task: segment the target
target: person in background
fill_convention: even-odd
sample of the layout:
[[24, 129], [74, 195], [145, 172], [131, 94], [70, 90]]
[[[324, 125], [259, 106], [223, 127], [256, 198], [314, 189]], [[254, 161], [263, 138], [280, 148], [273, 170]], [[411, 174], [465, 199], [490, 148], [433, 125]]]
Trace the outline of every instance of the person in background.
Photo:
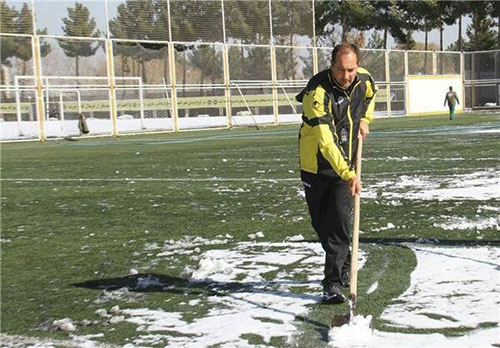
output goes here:
[[445, 107], [447, 103], [448, 104], [449, 110], [449, 119], [453, 121], [454, 115], [454, 113], [456, 104], [460, 104], [456, 93], [453, 89], [451, 85], [448, 92], [445, 94], [444, 105]]
[[333, 48], [330, 67], [312, 77], [305, 88], [296, 96], [296, 100], [303, 103], [303, 113], [299, 136], [299, 150], [301, 177], [312, 225], [320, 240], [326, 254], [325, 258], [322, 301], [329, 303], [342, 303], [347, 299], [343, 292], [343, 286], [348, 286], [350, 265], [351, 219], [354, 194], [361, 194], [362, 186], [354, 167], [359, 136], [364, 138], [368, 135], [373, 113], [377, 88], [369, 72], [358, 66], [360, 52], [356, 46], [348, 43], [343, 43]]

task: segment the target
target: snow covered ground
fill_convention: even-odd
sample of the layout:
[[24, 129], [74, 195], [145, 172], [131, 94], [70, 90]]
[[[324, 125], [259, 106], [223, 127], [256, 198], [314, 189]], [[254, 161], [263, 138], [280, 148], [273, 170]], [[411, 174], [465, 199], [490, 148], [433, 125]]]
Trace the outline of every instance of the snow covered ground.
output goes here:
[[[173, 257], [177, 254], [190, 256], [196, 267], [186, 267], [182, 274], [194, 287], [198, 284], [212, 284], [214, 291], [208, 298], [205, 292], [183, 304], [183, 310], [169, 311], [168, 307], [124, 309], [107, 307], [107, 301], [93, 301], [101, 306], [98, 313], [112, 325], [124, 321], [137, 326], [137, 334], [125, 347], [167, 346], [174, 348], [200, 348], [214, 346], [225, 348], [254, 347], [267, 347], [273, 337], [285, 337], [292, 345], [299, 332], [299, 317], [307, 314], [309, 306], [319, 302], [320, 287], [319, 282], [322, 277], [323, 252], [319, 243], [306, 243], [299, 235], [281, 243], [265, 242], [265, 234], [258, 231], [250, 242], [234, 242], [229, 234], [218, 236], [212, 240], [189, 237], [179, 241], [167, 241], [162, 245], [144, 245], [144, 249], [160, 259]], [[459, 329], [468, 332], [461, 336], [449, 337], [439, 333], [426, 334], [373, 331], [369, 326], [370, 318], [357, 317], [352, 325], [330, 330], [328, 345], [341, 348], [364, 347], [500, 347], [500, 247], [482, 246], [461, 248], [412, 244], [411, 248], [417, 256], [417, 267], [411, 275], [411, 286], [383, 312], [380, 318], [390, 326], [410, 332], [426, 329], [434, 330]], [[479, 200], [476, 222], [454, 216], [443, 216], [435, 226], [444, 229], [498, 229], [500, 217], [481, 218], [481, 212], [498, 212], [499, 185], [498, 174], [494, 171], [485, 170], [477, 173], [455, 176], [438, 184], [424, 176], [415, 177], [404, 176], [394, 180], [381, 181], [364, 195], [364, 199], [379, 199], [377, 189], [383, 188], [384, 198], [394, 199], [394, 206], [398, 205], [398, 199], [424, 200]], [[80, 337], [77, 331], [70, 330], [71, 341], [32, 340], [2, 336], [2, 347], [51, 347], [64, 345], [80, 347], [97, 347], [103, 335]], [[169, 290], [170, 286], [151, 276], [138, 279], [136, 287], [141, 290], [153, 285]], [[257, 346], [249, 344], [248, 335], [261, 336], [264, 343]], [[193, 320], [186, 319], [186, 314], [196, 313], [198, 307], [203, 307], [203, 314]], [[377, 282], [368, 287], [367, 295], [379, 291]], [[225, 286], [236, 286], [235, 292], [216, 291]], [[72, 328], [71, 321], [61, 318], [68, 328]], [[368, 255], [362, 252], [360, 268]], [[211, 249], [203, 252], [199, 249], [210, 244]], [[127, 291], [117, 291], [122, 296], [127, 296]], [[395, 228], [390, 222], [385, 228]]]
[[[379, 180], [371, 185], [363, 192], [362, 197], [367, 198], [406, 199], [426, 201], [431, 200], [445, 201], [450, 200], [481, 200], [496, 199], [500, 198], [500, 176], [495, 168], [464, 174], [457, 174], [453, 176], [425, 175], [420, 174], [399, 176], [394, 179]], [[377, 191], [383, 192], [379, 195]]]
[[[463, 248], [423, 246], [413, 245], [412, 250], [416, 253], [418, 265], [411, 277], [411, 284], [408, 290], [397, 299], [396, 303], [386, 308], [381, 317], [391, 326], [408, 329], [431, 329], [466, 328], [471, 329], [467, 334], [459, 337], [447, 337], [441, 334], [409, 334], [375, 331], [366, 333], [370, 322], [359, 318], [350, 326], [330, 330], [330, 346], [341, 348], [358, 347], [437, 347], [493, 347], [500, 343], [500, 300], [499, 296], [500, 284], [500, 248], [486, 247]], [[481, 329], [481, 324], [489, 327]]]
[[[184, 274], [194, 285], [198, 282], [211, 282], [222, 286], [238, 280], [244, 286], [238, 291], [192, 300], [185, 304], [185, 311], [170, 311], [166, 308], [143, 308], [131, 309], [107, 308], [104, 302], [99, 314], [107, 318], [111, 324], [124, 321], [137, 325], [138, 336], [124, 347], [140, 347], [163, 346], [185, 348], [192, 347], [200, 348], [215, 345], [222, 347], [255, 347], [242, 337], [246, 334], [260, 335], [267, 344], [272, 337], [286, 337], [291, 344], [299, 330], [296, 317], [307, 313], [308, 306], [318, 302], [320, 290], [319, 281], [322, 276], [323, 253], [319, 243], [295, 242], [272, 243], [264, 242], [241, 242], [229, 249], [215, 249], [199, 254], [200, 259], [196, 268], [185, 270]], [[467, 335], [456, 337], [447, 337], [441, 334], [410, 334], [373, 331], [368, 326], [369, 320], [357, 319], [355, 325], [330, 330], [330, 346], [335, 347], [491, 347], [500, 342], [499, 311], [500, 247], [478, 247], [464, 248], [411, 245], [412, 250], [416, 253], [418, 264], [412, 275], [410, 288], [384, 311], [381, 318], [392, 326], [409, 329], [432, 329], [461, 328], [470, 330]], [[92, 347], [100, 346], [94, 339], [102, 336], [82, 337], [75, 332], [71, 334], [71, 346]], [[184, 315], [200, 304], [208, 307], [205, 315], [192, 321], [183, 320]], [[137, 287], [162, 286], [157, 278], [138, 278]], [[178, 243], [180, 252], [196, 247], [198, 240], [188, 238]], [[41, 341], [26, 347], [51, 347], [62, 343]], [[367, 293], [377, 291], [377, 285], [373, 284]], [[294, 280], [301, 274], [305, 275], [303, 281]], [[489, 322], [490, 328], [479, 328]], [[14, 347], [6, 340], [3, 345]], [[167, 249], [171, 250], [172, 244], [166, 243]], [[364, 262], [366, 253], [361, 253]]]
[[[196, 268], [186, 268], [183, 273], [193, 285], [210, 283], [216, 287], [234, 283], [237, 279], [239, 290], [194, 300], [190, 304], [197, 305], [206, 299], [210, 308], [205, 316], [188, 323], [182, 319], [184, 313], [178, 312], [173, 313], [162, 310], [141, 309], [123, 310], [126, 321], [138, 325], [137, 329], [140, 335], [132, 344], [143, 346], [167, 342], [169, 347], [209, 347], [213, 345], [224, 347], [252, 347], [241, 335], [252, 334], [261, 336], [265, 342], [269, 343], [272, 337], [287, 337], [290, 343], [297, 331], [296, 317], [307, 312], [307, 306], [319, 302], [320, 287], [319, 283], [322, 277], [323, 253], [320, 243], [294, 242], [273, 243], [263, 242], [239, 242], [234, 248], [210, 250], [200, 255], [200, 259]], [[295, 280], [302, 274], [306, 275], [302, 281]], [[171, 331], [176, 334], [165, 335], [164, 331]], [[282, 271], [285, 266], [289, 271]], [[193, 241], [192, 247], [198, 244]], [[363, 265], [364, 253], [361, 258]], [[181, 241], [186, 246], [186, 241]]]

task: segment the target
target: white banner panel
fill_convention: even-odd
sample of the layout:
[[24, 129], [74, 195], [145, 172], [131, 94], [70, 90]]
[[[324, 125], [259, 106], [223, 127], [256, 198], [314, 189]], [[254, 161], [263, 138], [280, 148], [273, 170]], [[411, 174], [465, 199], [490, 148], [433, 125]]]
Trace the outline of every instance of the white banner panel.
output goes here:
[[448, 112], [448, 107], [444, 105], [445, 96], [451, 86], [458, 96], [460, 104], [457, 105], [455, 111], [458, 112], [463, 112], [463, 87], [461, 75], [442, 75], [438, 76], [426, 75], [408, 75], [408, 114], [412, 115], [442, 113]]

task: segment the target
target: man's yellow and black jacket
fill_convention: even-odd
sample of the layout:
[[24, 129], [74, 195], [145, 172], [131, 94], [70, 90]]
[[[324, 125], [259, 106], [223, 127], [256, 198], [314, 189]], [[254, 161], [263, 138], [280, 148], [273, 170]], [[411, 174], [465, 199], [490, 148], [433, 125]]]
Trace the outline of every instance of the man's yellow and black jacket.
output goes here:
[[299, 140], [300, 166], [301, 170], [315, 174], [322, 171], [333, 171], [344, 180], [348, 180], [355, 176], [354, 166], [357, 146], [357, 137], [360, 121], [368, 123], [372, 121], [375, 102], [374, 98], [377, 88], [370, 74], [364, 68], [358, 68], [358, 72], [354, 81], [348, 89], [341, 88], [332, 77], [328, 69], [313, 76], [304, 90], [296, 96], [296, 100], [303, 103], [303, 122], [300, 129]]

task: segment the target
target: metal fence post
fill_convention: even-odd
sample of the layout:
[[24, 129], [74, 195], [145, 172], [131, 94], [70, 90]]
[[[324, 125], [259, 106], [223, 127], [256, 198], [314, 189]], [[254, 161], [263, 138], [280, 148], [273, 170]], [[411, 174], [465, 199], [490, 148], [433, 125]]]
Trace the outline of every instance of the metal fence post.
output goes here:
[[273, 32], [272, 25], [273, 27], [272, 18], [272, 9], [271, 0], [269, 0], [269, 6], [270, 40], [271, 71], [272, 83], [272, 100], [274, 120], [274, 124], [278, 126], [279, 122], [278, 97], [277, 88], [277, 84], [276, 61], [276, 54], [274, 44]]
[[46, 139], [45, 128], [45, 112], [44, 108], [42, 84], [41, 57], [40, 49], [39, 44], [39, 38], [37, 34], [37, 29], [35, 11], [34, 0], [31, 1], [32, 9], [31, 7], [32, 20], [33, 32], [32, 41], [33, 55], [35, 66], [36, 97], [37, 101], [37, 112], [39, 120], [40, 134], [40, 139], [43, 143]]
[[168, 38], [169, 44], [168, 42], [169, 60], [169, 73], [170, 81], [172, 88], [172, 101], [171, 99], [172, 106], [173, 116], [172, 114], [174, 125], [174, 132], [179, 132], [178, 119], [177, 91], [176, 85], [175, 56], [175, 50], [174, 45], [172, 41], [172, 28], [171, 19], [170, 4], [170, 0], [167, 0], [167, 7], [168, 29]]
[[42, 76], [41, 68], [40, 55], [39, 44], [39, 40], [38, 36], [33, 36], [33, 45], [35, 54], [34, 57], [36, 69], [35, 70], [37, 98], [37, 112], [39, 119], [40, 135], [40, 139], [42, 142], [46, 140], [45, 127], [45, 111], [44, 106], [42, 85], [41, 74]]
[[462, 50], [459, 54], [460, 60], [460, 73], [462, 80], [462, 103], [464, 111], [465, 111], [466, 106], [465, 87], [465, 76], [464, 57], [464, 53]]
[[109, 89], [110, 107], [110, 114], [112, 122], [112, 137], [118, 137], [117, 124], [117, 108], [115, 88], [114, 60], [113, 47], [113, 43], [110, 37], [109, 19], [108, 6], [108, 2], [109, 1], [105, 0], [105, 8], [106, 30], [107, 30], [106, 37], [106, 47], [107, 69], [108, 85]]
[[225, 16], [224, 0], [221, 0], [222, 16], [223, 40], [223, 69], [225, 90], [224, 95], [225, 93], [225, 105], [227, 121], [227, 128], [231, 130], [233, 129], [232, 120], [231, 95], [230, 80], [229, 57], [228, 49], [226, 39]]
[[408, 115], [409, 107], [409, 97], [408, 78], [408, 52], [406, 49], [404, 52], [404, 71], [405, 91], [405, 114]]
[[113, 137], [118, 137], [117, 122], [117, 107], [116, 102], [115, 83], [113, 55], [113, 47], [111, 39], [106, 39], [107, 43], [106, 47], [107, 47], [106, 53], [108, 62], [108, 83], [110, 95], [110, 109], [112, 124], [112, 133]]
[[312, 10], [313, 30], [313, 36], [312, 40], [313, 46], [313, 75], [317, 74], [318, 72], [318, 59], [317, 54], [316, 39], [315, 20], [315, 0], [311, 0], [312, 4]]
[[391, 109], [390, 80], [390, 65], [389, 67], [390, 61], [389, 56], [389, 52], [386, 48], [386, 50], [384, 50], [385, 60], [385, 65], [386, 85], [386, 104], [387, 116], [391, 118]]
[[[433, 68], [432, 73], [435, 77], [437, 74], [437, 55], [435, 50], [433, 50], [432, 53], [432, 66]], [[442, 71], [440, 71], [440, 74], [442, 74]]]

